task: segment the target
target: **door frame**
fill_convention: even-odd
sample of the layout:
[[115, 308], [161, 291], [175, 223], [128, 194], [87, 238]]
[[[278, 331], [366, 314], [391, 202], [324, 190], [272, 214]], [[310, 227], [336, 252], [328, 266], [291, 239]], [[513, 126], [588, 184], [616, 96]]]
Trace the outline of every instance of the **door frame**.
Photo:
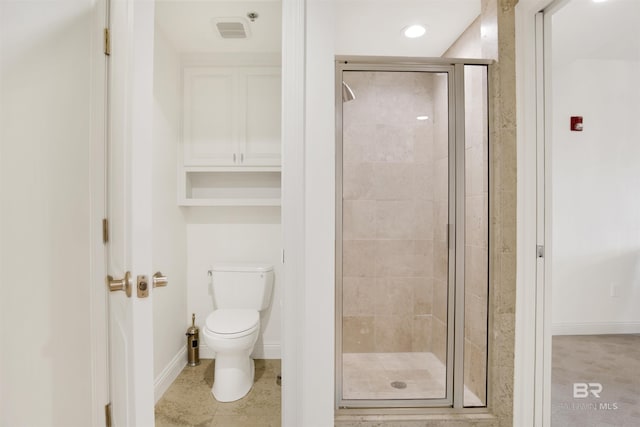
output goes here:
[[293, 427], [303, 425], [306, 396], [303, 395], [305, 375], [304, 355], [305, 347], [305, 277], [306, 273], [305, 256], [305, 176], [306, 172], [305, 161], [305, 127], [306, 21], [306, 0], [282, 0], [282, 134], [282, 200], [281, 215], [283, 239], [283, 286], [281, 328], [281, 357], [282, 385], [281, 410], [283, 427]]
[[108, 295], [105, 284], [106, 270], [106, 248], [103, 242], [102, 220], [105, 216], [106, 208], [106, 101], [107, 58], [104, 52], [104, 29], [107, 24], [108, 0], [95, 0], [94, 5], [93, 23], [91, 27], [91, 58], [92, 68], [91, 79], [92, 95], [90, 99], [91, 116], [90, 131], [91, 155], [91, 174], [88, 178], [90, 183], [90, 234], [91, 250], [89, 258], [90, 266], [90, 328], [92, 332], [90, 339], [92, 413], [91, 426], [100, 427], [106, 426], [106, 415], [105, 406], [109, 401], [108, 319], [107, 304]]
[[[542, 427], [550, 425], [551, 346], [550, 313], [551, 309], [548, 270], [549, 242], [550, 227], [546, 223], [545, 182], [548, 178], [545, 169], [545, 120], [546, 110], [545, 106], [544, 29], [542, 12], [553, 4], [555, 0], [520, 0], [515, 9], [516, 17], [517, 162], [517, 257], [514, 395], [514, 425]], [[542, 256], [538, 257], [538, 246], [542, 246]]]

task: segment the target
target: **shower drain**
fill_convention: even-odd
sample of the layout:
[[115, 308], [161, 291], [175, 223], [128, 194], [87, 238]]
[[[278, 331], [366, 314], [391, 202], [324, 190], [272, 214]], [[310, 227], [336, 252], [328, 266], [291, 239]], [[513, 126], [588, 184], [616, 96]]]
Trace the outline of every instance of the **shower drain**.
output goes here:
[[391, 387], [398, 389], [404, 389], [408, 386], [407, 385], [405, 382], [401, 381], [394, 381], [390, 383]]

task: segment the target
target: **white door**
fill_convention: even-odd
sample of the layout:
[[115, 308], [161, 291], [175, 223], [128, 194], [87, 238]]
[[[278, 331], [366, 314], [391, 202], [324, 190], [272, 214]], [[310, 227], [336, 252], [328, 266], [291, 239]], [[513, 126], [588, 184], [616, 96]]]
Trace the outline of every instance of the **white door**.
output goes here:
[[[110, 285], [113, 291], [109, 293], [110, 393], [113, 426], [154, 426], [153, 353], [151, 264], [151, 146], [153, 38], [153, 2], [133, 0], [112, 0], [110, 7], [111, 52], [109, 58], [108, 118], [107, 179], [107, 215], [109, 222], [109, 233], [107, 271], [113, 279]], [[131, 295], [116, 289], [125, 286], [124, 279], [130, 274]], [[145, 288], [149, 296], [144, 296], [140, 288]]]

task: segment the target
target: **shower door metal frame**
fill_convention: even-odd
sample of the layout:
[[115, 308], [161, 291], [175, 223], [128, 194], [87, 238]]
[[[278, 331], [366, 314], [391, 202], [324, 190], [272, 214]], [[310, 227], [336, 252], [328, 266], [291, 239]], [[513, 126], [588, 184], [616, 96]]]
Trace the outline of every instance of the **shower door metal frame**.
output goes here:
[[[336, 193], [335, 278], [336, 298], [335, 321], [336, 336], [335, 347], [335, 400], [336, 410], [350, 409], [411, 408], [442, 410], [447, 408], [464, 409], [464, 327], [465, 219], [465, 128], [464, 65], [490, 65], [492, 61], [469, 59], [381, 57], [351, 57], [337, 56], [335, 82], [336, 136]], [[448, 186], [449, 203], [448, 244], [447, 352], [445, 397], [430, 399], [344, 399], [342, 381], [342, 315], [343, 311], [342, 290], [342, 244], [343, 226], [342, 222], [343, 170], [343, 120], [342, 83], [344, 71], [425, 72], [447, 74], [448, 108], [449, 181]], [[465, 408], [469, 412], [484, 412], [487, 408]]]

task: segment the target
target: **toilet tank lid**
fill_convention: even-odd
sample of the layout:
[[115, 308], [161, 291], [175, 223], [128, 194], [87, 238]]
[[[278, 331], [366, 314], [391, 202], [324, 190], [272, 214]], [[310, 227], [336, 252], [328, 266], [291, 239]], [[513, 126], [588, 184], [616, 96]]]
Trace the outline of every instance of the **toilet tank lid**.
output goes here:
[[268, 272], [273, 270], [273, 266], [268, 264], [254, 263], [253, 264], [247, 263], [228, 263], [224, 264], [216, 264], [212, 266], [212, 271], [217, 272]]

